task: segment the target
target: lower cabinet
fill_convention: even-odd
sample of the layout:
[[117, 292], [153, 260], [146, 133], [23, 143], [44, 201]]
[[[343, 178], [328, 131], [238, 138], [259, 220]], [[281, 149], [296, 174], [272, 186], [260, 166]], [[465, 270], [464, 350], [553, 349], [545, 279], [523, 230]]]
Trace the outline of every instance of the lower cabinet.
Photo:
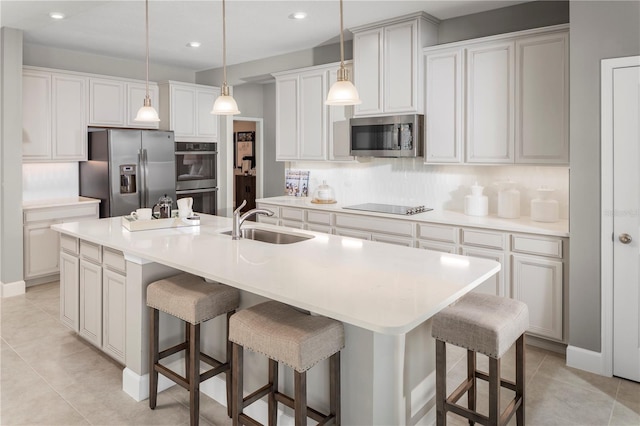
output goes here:
[[126, 276], [126, 266], [123, 253], [82, 240], [62, 235], [60, 253], [60, 321], [85, 339], [119, 362], [124, 363], [126, 350], [125, 344]]
[[501, 270], [496, 274], [484, 282], [473, 290], [474, 292], [509, 297], [509, 292], [505, 288], [505, 276], [509, 276], [507, 267], [508, 265], [505, 261], [505, 256], [504, 252], [493, 250], [474, 248], [469, 248], [463, 247], [461, 251], [462, 255], [493, 260], [501, 264]]

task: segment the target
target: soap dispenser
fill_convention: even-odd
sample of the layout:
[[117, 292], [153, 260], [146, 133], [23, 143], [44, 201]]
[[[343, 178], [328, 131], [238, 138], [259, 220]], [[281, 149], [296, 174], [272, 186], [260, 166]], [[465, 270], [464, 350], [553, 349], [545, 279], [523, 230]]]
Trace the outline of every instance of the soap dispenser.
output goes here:
[[484, 187], [480, 186], [476, 180], [475, 184], [470, 187], [471, 191], [471, 194], [465, 196], [464, 205], [464, 210], [466, 215], [473, 216], [486, 216], [488, 213], [488, 196], [482, 195]]

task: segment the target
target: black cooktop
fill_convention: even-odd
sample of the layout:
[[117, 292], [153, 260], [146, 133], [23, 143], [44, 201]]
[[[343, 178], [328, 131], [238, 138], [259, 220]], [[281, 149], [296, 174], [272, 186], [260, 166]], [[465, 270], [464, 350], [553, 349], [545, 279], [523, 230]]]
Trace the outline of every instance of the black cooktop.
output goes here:
[[373, 203], [366, 203], [350, 206], [346, 206], [342, 208], [346, 209], [375, 212], [390, 214], [405, 215], [410, 215], [430, 211], [434, 209], [428, 208], [422, 205], [413, 207], [409, 206], [392, 205]]

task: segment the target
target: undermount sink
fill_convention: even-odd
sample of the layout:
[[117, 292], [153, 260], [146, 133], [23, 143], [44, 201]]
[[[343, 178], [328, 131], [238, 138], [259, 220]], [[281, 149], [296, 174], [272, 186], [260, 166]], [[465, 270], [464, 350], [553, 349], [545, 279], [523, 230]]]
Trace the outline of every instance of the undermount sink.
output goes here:
[[[289, 244], [304, 241], [315, 237], [310, 235], [293, 234], [278, 232], [257, 228], [243, 228], [241, 231], [241, 238], [264, 242], [272, 244]], [[231, 235], [232, 231], [221, 232], [226, 235]]]

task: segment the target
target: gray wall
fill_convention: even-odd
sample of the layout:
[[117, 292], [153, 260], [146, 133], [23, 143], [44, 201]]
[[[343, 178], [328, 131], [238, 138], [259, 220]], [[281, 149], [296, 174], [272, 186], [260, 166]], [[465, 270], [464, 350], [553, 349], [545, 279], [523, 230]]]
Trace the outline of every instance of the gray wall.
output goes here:
[[[136, 61], [58, 48], [29, 44], [24, 44], [23, 64], [27, 65], [81, 72], [144, 80], [145, 76], [145, 61]], [[151, 61], [149, 69], [149, 80], [154, 81], [172, 80], [195, 83], [195, 71], [184, 68], [155, 64]]]
[[22, 186], [22, 31], [3, 27], [0, 31], [0, 166], [0, 283], [8, 284], [22, 282], [23, 278]]
[[565, 23], [569, 23], [569, 2], [565, 0], [559, 1], [536, 1], [475, 14], [442, 20], [438, 28], [438, 43], [440, 44], [529, 29]]
[[600, 353], [601, 340], [600, 226], [601, 216], [600, 191], [600, 59], [636, 55], [640, 55], [640, 3], [636, 1], [572, 1], [570, 5], [570, 149], [571, 153], [570, 174], [570, 222], [571, 230], [570, 247], [571, 253], [570, 268], [569, 301], [570, 305], [569, 338], [571, 345]]

